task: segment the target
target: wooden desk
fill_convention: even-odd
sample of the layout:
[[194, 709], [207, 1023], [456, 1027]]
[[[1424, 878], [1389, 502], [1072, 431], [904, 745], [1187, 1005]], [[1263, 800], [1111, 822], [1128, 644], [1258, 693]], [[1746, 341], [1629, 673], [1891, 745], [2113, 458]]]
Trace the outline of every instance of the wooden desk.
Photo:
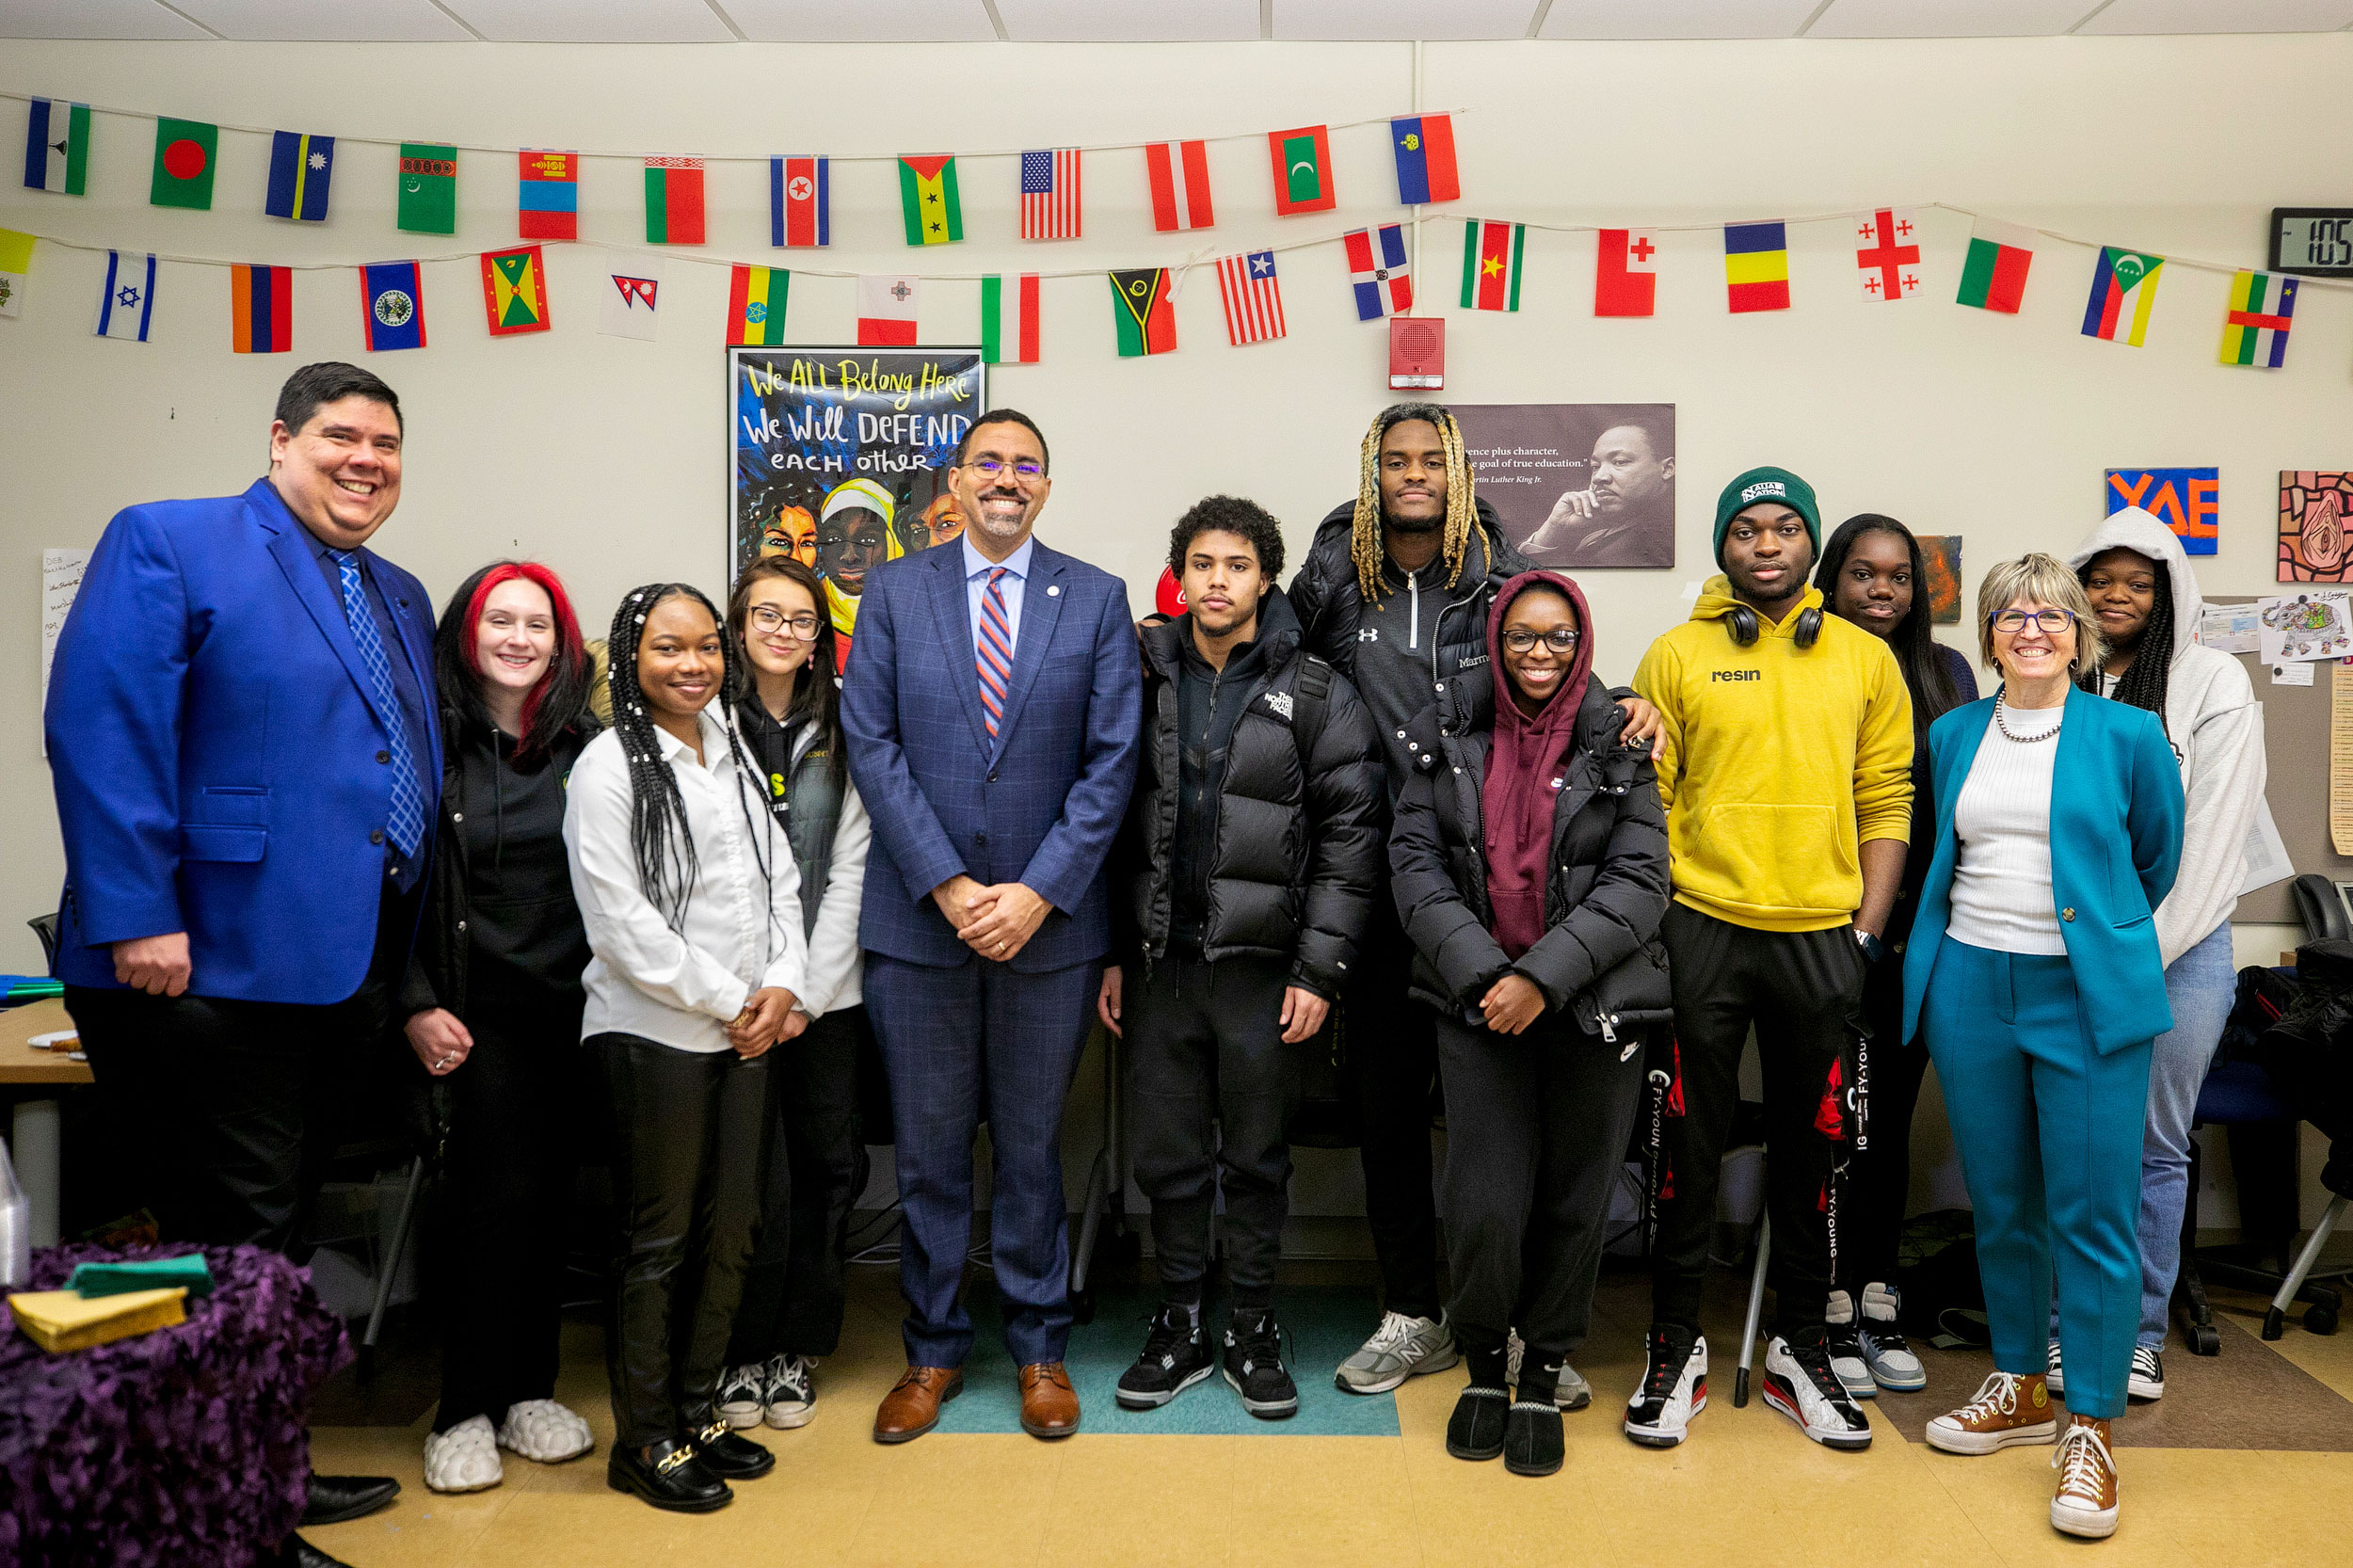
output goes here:
[[30, 1091], [15, 1096], [8, 1149], [29, 1204], [28, 1227], [34, 1246], [53, 1245], [58, 1240], [61, 1149], [61, 1114], [56, 1094], [65, 1088], [95, 1081], [87, 1063], [72, 1061], [66, 1053], [28, 1049], [27, 1043], [33, 1036], [73, 1028], [61, 1000], [53, 998], [0, 1013], [0, 1090]]
[[0, 1013], [0, 1086], [88, 1084], [94, 1080], [88, 1063], [72, 1061], [66, 1053], [27, 1048], [26, 1043], [34, 1036], [74, 1028], [60, 1000], [49, 999]]

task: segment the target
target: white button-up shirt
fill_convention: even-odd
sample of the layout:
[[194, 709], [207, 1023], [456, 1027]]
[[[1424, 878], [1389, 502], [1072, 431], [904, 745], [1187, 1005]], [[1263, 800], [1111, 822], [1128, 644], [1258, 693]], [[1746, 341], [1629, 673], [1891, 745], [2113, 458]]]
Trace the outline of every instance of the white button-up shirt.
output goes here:
[[620, 733], [609, 729], [588, 744], [571, 773], [564, 831], [573, 887], [594, 958], [583, 976], [587, 999], [582, 1033], [626, 1032], [685, 1050], [712, 1053], [731, 1049], [725, 1032], [755, 988], [782, 987], [799, 997], [805, 988], [808, 958], [797, 867], [785, 834], [777, 828], [754, 781], [741, 779], [725, 728], [708, 708], [699, 718], [703, 762], [668, 732], [656, 728], [655, 738], [676, 778], [697, 860], [696, 877], [677, 931], [641, 887], [631, 837], [632, 791]]

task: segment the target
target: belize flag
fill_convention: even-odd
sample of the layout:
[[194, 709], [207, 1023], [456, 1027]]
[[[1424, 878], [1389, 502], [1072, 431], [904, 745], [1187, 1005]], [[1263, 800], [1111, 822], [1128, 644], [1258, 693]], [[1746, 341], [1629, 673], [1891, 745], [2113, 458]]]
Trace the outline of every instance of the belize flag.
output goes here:
[[424, 348], [426, 344], [419, 264], [412, 260], [363, 265], [360, 269], [366, 346], [372, 352]]

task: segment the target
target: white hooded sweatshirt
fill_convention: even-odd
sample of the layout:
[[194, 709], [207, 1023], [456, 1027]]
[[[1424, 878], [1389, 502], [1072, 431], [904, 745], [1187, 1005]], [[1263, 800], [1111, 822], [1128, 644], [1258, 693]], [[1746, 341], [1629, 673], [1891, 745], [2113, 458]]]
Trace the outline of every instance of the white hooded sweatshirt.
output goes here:
[[[2267, 771], [2262, 708], [2243, 666], [2233, 656], [2193, 642], [2203, 601], [2178, 537], [2148, 511], [2131, 506], [2110, 516], [2072, 553], [2068, 564], [2077, 570], [2106, 550], [2123, 547], [2163, 565], [2172, 599], [2173, 627], [2164, 723], [2183, 773], [2186, 799], [2183, 851], [2176, 882], [2154, 914], [2162, 961], [2168, 966], [2231, 919], [2247, 872], [2246, 847], [2264, 803]], [[2113, 695], [2116, 678], [2103, 678], [2103, 693]], [[2137, 658], [2163, 651], [2144, 648]]]

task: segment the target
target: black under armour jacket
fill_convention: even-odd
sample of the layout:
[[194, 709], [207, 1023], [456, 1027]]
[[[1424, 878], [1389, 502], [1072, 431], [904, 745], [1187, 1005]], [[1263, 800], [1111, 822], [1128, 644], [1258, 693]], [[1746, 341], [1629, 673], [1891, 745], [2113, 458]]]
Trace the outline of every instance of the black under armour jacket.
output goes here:
[[[1312, 673], [1289, 603], [1277, 589], [1262, 602], [1257, 641], [1238, 648], [1213, 679], [1205, 698], [1187, 705], [1179, 696], [1193, 623], [1185, 616], [1143, 632], [1145, 669], [1140, 772], [1112, 864], [1122, 960], [1156, 964], [1170, 950], [1185, 862], [1200, 879], [1186, 901], [1196, 905], [1200, 957], [1211, 963], [1236, 955], [1289, 960], [1292, 983], [1330, 999], [1345, 982], [1369, 919], [1385, 851], [1386, 792], [1379, 749], [1366, 707], [1345, 678], [1325, 667]], [[1185, 735], [1181, 712], [1192, 707], [1204, 733]], [[1192, 810], [1184, 808], [1189, 776], [1197, 796]], [[1329, 684], [1321, 701], [1300, 688]]]

